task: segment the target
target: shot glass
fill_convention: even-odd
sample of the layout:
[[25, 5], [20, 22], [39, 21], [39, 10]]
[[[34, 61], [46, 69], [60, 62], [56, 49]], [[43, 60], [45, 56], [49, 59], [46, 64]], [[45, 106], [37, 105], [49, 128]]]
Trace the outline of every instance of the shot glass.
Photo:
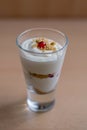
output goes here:
[[44, 112], [49, 110], [54, 107], [55, 101], [55, 95], [56, 87], [58, 86], [58, 82], [60, 75], [64, 59], [67, 47], [69, 42], [67, 37], [65, 34], [58, 30], [49, 28], [32, 28], [34, 29], [30, 29], [23, 32], [17, 37], [16, 42], [17, 45], [19, 49], [19, 53], [23, 69], [25, 79], [26, 83], [27, 93], [27, 103], [30, 109], [35, 112]]

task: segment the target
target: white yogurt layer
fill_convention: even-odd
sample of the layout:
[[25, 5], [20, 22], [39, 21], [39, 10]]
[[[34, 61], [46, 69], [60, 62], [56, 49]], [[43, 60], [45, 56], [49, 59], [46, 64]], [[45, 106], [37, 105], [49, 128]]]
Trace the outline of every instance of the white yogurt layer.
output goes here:
[[[21, 58], [23, 66], [25, 77], [28, 87], [31, 85], [32, 85], [34, 89], [36, 89], [41, 92], [46, 92], [46, 93], [51, 91], [54, 90], [58, 80], [60, 72], [63, 62], [64, 56], [62, 52], [63, 51], [55, 52], [57, 53], [45, 54], [49, 52], [53, 52], [52, 50], [48, 50], [44, 51], [37, 48], [38, 47], [33, 48], [32, 45], [35, 44], [35, 40], [36, 38], [32, 39], [29, 39], [23, 42], [22, 44], [22, 48], [26, 49], [27, 50], [31, 51], [34, 53], [24, 52], [26, 51], [21, 51]], [[56, 50], [60, 49], [61, 48], [63, 47], [58, 43], [56, 43], [55, 46]], [[50, 42], [48, 43], [53, 42], [52, 40], [48, 39], [46, 39]], [[39, 53], [41, 54], [36, 54]]]

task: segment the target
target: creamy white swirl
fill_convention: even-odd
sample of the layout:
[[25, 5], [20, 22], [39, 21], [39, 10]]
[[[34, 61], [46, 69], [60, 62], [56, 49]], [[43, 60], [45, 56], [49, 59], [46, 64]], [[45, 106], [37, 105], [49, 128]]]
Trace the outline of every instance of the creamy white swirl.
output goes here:
[[[24, 42], [22, 46], [25, 49], [27, 49], [33, 51], [33, 52], [37, 52], [37, 53], [49, 53], [49, 52], [53, 52], [59, 49], [62, 47], [57, 42], [54, 42], [53, 40], [47, 39], [45, 37], [44, 40], [41, 40], [41, 38], [33, 38], [33, 39], [29, 39]], [[46, 45], [44, 48], [40, 48], [38, 47], [39, 42], [37, 43], [37, 41], [42, 41], [42, 42], [45, 42]], [[40, 40], [39, 40], [40, 39]]]

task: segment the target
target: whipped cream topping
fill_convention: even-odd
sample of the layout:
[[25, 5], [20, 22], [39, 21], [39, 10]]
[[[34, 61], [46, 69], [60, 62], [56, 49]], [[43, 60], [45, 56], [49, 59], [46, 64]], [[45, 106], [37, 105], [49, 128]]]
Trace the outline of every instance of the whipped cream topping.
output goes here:
[[[63, 47], [58, 43], [53, 41], [54, 40], [44, 38], [44, 39], [43, 43], [44, 42], [46, 44], [44, 48], [40, 48], [38, 45], [39, 42], [43, 42], [42, 41], [43, 39], [41, 38], [31, 38], [33, 39], [29, 39], [23, 42], [22, 44], [22, 48], [26, 50], [28, 50], [33, 52], [35, 53], [29, 53], [25, 51], [23, 51], [22, 55], [27, 59], [33, 61], [42, 62], [46, 62], [53, 61], [57, 60], [58, 55], [59, 57], [63, 54], [61, 52], [57, 53], [52, 53], [50, 52], [54, 52], [60, 49], [61, 48]], [[42, 53], [38, 55], [37, 53]], [[37, 41], [38, 39], [38, 43]]]
[[52, 40], [44, 38], [31, 38], [33, 39], [29, 39], [24, 42], [22, 46], [22, 48], [29, 50], [33, 52], [41, 53], [45, 53], [54, 52], [60, 49], [61, 47], [61, 45], [60, 45], [56, 42]]

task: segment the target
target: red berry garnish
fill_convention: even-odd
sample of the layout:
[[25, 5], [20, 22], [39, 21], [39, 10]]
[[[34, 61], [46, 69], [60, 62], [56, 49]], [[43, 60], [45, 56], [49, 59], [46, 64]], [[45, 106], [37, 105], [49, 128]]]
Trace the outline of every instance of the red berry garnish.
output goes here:
[[40, 42], [39, 41], [37, 47], [41, 49], [44, 49], [46, 45], [47, 44], [43, 41]]
[[53, 76], [54, 78], [54, 74], [48, 74], [48, 77], [52, 78]]

